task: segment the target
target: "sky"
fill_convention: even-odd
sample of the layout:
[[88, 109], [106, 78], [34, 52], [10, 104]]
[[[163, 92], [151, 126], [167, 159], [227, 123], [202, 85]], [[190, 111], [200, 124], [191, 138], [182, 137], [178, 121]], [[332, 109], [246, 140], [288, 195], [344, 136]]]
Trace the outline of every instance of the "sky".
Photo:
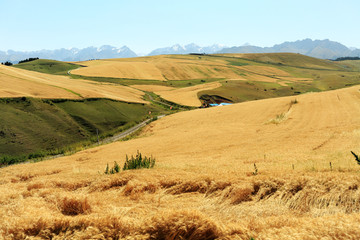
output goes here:
[[360, 1], [356, 0], [210, 0], [31, 0], [0, 0], [0, 50], [34, 51], [43, 49], [99, 47], [103, 45], [110, 45], [118, 47], [127, 46], [136, 53], [148, 53], [155, 49], [180, 44], [185, 45], [191, 43], [195, 43], [201, 46], [208, 46], [214, 44], [222, 44], [226, 46], [240, 46], [246, 43], [267, 48], [286, 41], [294, 41], [308, 38], [321, 40], [326, 39], [339, 42], [349, 47], [360, 48]]

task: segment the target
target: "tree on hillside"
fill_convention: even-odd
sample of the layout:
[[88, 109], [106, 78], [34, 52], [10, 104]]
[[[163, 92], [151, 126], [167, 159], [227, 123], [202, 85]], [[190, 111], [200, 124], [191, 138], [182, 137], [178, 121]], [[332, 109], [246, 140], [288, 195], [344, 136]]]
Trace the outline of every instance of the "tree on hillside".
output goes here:
[[352, 60], [360, 60], [360, 57], [340, 57], [336, 59], [333, 61], [337, 61]]
[[35, 58], [30, 58], [23, 60], [19, 61], [19, 64], [22, 63], [28, 62], [40, 59], [37, 57]]
[[6, 63], [2, 63], [3, 65], [10, 66], [14, 64], [8, 61], [4, 62]]

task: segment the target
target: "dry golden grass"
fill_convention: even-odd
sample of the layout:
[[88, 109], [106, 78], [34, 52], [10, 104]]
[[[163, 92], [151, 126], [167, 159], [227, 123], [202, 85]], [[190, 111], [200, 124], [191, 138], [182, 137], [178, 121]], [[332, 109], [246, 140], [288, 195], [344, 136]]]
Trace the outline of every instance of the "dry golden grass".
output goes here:
[[223, 79], [244, 80], [244, 78], [233, 70], [237, 67], [232, 68], [228, 67], [226, 62], [222, 63], [207, 61], [197, 61], [199, 60], [188, 61], [173, 59], [169, 60], [165, 58], [163, 61], [156, 64], [157, 67], [162, 73], [167, 80], [183, 80], [215, 78], [219, 79]]
[[[187, 55], [165, 55], [146, 57], [123, 59], [112, 59], [81, 62], [76, 63], [89, 67], [72, 70], [71, 73], [85, 76], [104, 77], [122, 78], [129, 79], [156, 80], [164, 81], [171, 80], [215, 79], [254, 81], [269, 82], [277, 83], [283, 86], [287, 86], [287, 83], [301, 81], [312, 81], [312, 79], [295, 77], [285, 71], [273, 66], [264, 66], [255, 62], [248, 65], [237, 65], [235, 57], [272, 63], [275, 63], [283, 58], [296, 65], [296, 61], [299, 57], [297, 54], [265, 54], [261, 55], [251, 54], [225, 54], [229, 58], [202, 56], [202, 57]], [[306, 67], [314, 66], [321, 68], [329, 68], [336, 67], [322, 60], [318, 60], [306, 57]], [[142, 89], [147, 90], [151, 89], [149, 86]], [[298, 64], [302, 66], [302, 61]], [[304, 60], [300, 57], [300, 61]], [[321, 64], [318, 66], [313, 64]], [[234, 65], [231, 63], [235, 61]], [[171, 98], [177, 98], [176, 96]]]
[[173, 90], [176, 88], [166, 86], [156, 85], [131, 85], [131, 87], [144, 91], [154, 92], [161, 91], [166, 91]]
[[3, 66], [0, 66], [0, 79], [1, 83], [0, 88], [0, 97], [19, 97], [26, 96], [40, 98], [64, 98], [68, 99], [91, 98], [109, 98], [124, 101], [146, 103], [142, 98], [144, 92], [128, 87], [105, 83], [101, 83], [85, 80], [79, 80], [71, 79], [65, 76], [59, 76], [41, 73], [15, 68]]
[[222, 85], [218, 82], [213, 82], [211, 83], [203, 84], [190, 87], [187, 87], [179, 89], [174, 88], [165, 86], [153, 85], [131, 85], [133, 88], [141, 90], [146, 91], [154, 92], [159, 95], [163, 98], [170, 101], [183, 105], [192, 106], [196, 107], [201, 106], [201, 102], [198, 98], [198, 94], [200, 91], [214, 89]]
[[343, 69], [342, 63], [337, 63], [330, 60], [326, 60], [314, 58], [307, 56], [299, 54], [289, 53], [249, 53], [244, 54], [238, 53], [240, 54], [217, 54], [220, 56], [234, 57], [239, 58], [248, 59], [254, 61], [265, 63], [275, 64], [280, 66], [283, 65], [288, 65], [308, 68], [323, 69], [334, 69], [338, 70]]
[[284, 71], [273, 67], [263, 66], [249, 65], [245, 65], [247, 66], [242, 66], [238, 68], [243, 69], [249, 72], [256, 73], [254, 74], [271, 75], [281, 77], [289, 77], [290, 75], [290, 74]]
[[287, 81], [293, 82], [297, 81], [306, 82], [311, 82], [314, 80], [310, 78], [302, 78], [286, 77], [277, 77], [280, 79]]
[[244, 79], [251, 81], [255, 81], [268, 82], [274, 82], [272, 83], [278, 82], [279, 79], [272, 77], [270, 77], [262, 75], [250, 73], [248, 73], [248, 75], [247, 73], [245, 77], [244, 75]]
[[[360, 234], [358, 223], [360, 219], [360, 170], [349, 151], [359, 152], [360, 128], [360, 86], [350, 88], [320, 93], [313, 93], [296, 96], [296, 105], [293, 97], [262, 100], [209, 109], [202, 109], [174, 114], [154, 122], [144, 129], [141, 137], [125, 142], [118, 142], [83, 151], [73, 155], [37, 163], [18, 165], [0, 169], [0, 234], [4, 239], [43, 238], [80, 239], [248, 239], [252, 237], [256, 239], [357, 239]], [[134, 154], [137, 150], [156, 157], [157, 161], [154, 169], [127, 171], [112, 175], [103, 174], [107, 163], [116, 162], [123, 164], [126, 154]], [[64, 199], [77, 209], [73, 215], [65, 215], [61, 207]], [[287, 118], [277, 124], [267, 123], [281, 113], [288, 113]], [[254, 162], [259, 170], [254, 176]]]
[[74, 70], [71, 71], [71, 73], [79, 75], [87, 76], [106, 77], [120, 78], [137, 79], [160, 80], [165, 80], [160, 70], [155, 67], [154, 63], [142, 62], [129, 62], [117, 61], [95, 60], [97, 61], [92, 61], [93, 63], [87, 67]]
[[[235, 80], [246, 80], [243, 74], [258, 76], [258, 78], [266, 78], [264, 75], [283, 77], [291, 76], [286, 72], [273, 67], [263, 66], [239, 66], [229, 65], [229, 62], [220, 58], [199, 58], [195, 56], [157, 56], [137, 58], [127, 59], [118, 59], [100, 60], [77, 63], [88, 67], [72, 70], [72, 73], [85, 76], [106, 77], [137, 79], [160, 80], [181, 80], [202, 79], [213, 78]], [[275, 81], [275, 79], [270, 78], [266, 81]]]
[[88, 198], [83, 199], [71, 198], [66, 197], [58, 200], [58, 205], [57, 205], [62, 214], [65, 215], [73, 216], [81, 214], [86, 214], [91, 212], [91, 207], [88, 202], [87, 199]]
[[161, 90], [154, 92], [159, 95], [163, 98], [169, 101], [178, 103], [179, 104], [189, 106], [194, 106], [196, 107], [201, 106], [201, 102], [198, 97], [197, 94], [201, 91], [214, 89], [219, 87], [222, 85], [218, 82], [210, 82], [212, 83], [208, 83], [194, 86], [171, 90]]
[[34, 97], [69, 98], [76, 99], [80, 97], [70, 92], [65, 89], [55, 87], [51, 85], [39, 82], [32, 80], [27, 80], [25, 76], [21, 76], [21, 75], [15, 72], [18, 69], [11, 69], [8, 67], [2, 65], [0, 68], [0, 83], [1, 81], [0, 90], [0, 97], [20, 97], [25, 96]]

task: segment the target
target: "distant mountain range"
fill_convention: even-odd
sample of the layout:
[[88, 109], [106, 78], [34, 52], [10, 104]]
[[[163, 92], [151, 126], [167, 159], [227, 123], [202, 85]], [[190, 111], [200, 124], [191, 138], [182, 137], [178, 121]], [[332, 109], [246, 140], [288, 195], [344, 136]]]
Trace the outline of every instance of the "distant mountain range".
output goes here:
[[[192, 43], [184, 46], [177, 44], [170, 47], [160, 48], [154, 50], [147, 55], [150, 56], [164, 54], [178, 54], [201, 53], [213, 54], [214, 53], [261, 53], [284, 52], [300, 53], [301, 54], [313, 57], [325, 59], [335, 59], [341, 57], [360, 57], [360, 49], [353, 48], [349, 48], [337, 42], [327, 40], [317, 40], [305, 39], [293, 42], [286, 42], [269, 47], [261, 47], [249, 45], [250, 44], [236, 47], [228, 47], [218, 44], [206, 47], [202, 47]], [[10, 50], [6, 51], [0, 51], [0, 62], [10, 61], [14, 63], [24, 59], [38, 57], [44, 59], [51, 59], [63, 61], [82, 61], [92, 59], [123, 58], [128, 58], [135, 57], [138, 55], [126, 46], [119, 48], [109, 45], [105, 45], [98, 48], [94, 47], [90, 47], [82, 49], [74, 48], [68, 49], [44, 50], [25, 52]]]
[[285, 42], [281, 44], [275, 45], [272, 47], [260, 47], [248, 45], [244, 46], [225, 48], [217, 53], [262, 53], [285, 52], [298, 53], [309, 56], [324, 59], [334, 59], [347, 56], [352, 57], [360, 57], [360, 49], [349, 48], [337, 42], [331, 41], [327, 39], [325, 40], [317, 40], [306, 39], [293, 42]]
[[33, 57], [37, 57], [41, 59], [50, 59], [64, 61], [82, 61], [92, 59], [120, 58], [124, 58], [137, 57], [136, 53], [135, 53], [126, 46], [119, 48], [114, 47], [109, 45], [104, 45], [99, 48], [93, 47], [89, 47], [82, 49], [74, 48], [68, 49], [44, 50], [36, 51], [24, 52], [9, 50], [5, 52], [0, 50], [0, 62], [9, 61], [15, 63], [21, 60]]
[[219, 44], [215, 44], [211, 46], [205, 47], [201, 47], [193, 43], [183, 46], [178, 44], [174, 45], [171, 47], [159, 48], [154, 50], [147, 55], [149, 56], [167, 54], [180, 54], [199, 53], [205, 53], [210, 54], [218, 52], [222, 50], [225, 46]]

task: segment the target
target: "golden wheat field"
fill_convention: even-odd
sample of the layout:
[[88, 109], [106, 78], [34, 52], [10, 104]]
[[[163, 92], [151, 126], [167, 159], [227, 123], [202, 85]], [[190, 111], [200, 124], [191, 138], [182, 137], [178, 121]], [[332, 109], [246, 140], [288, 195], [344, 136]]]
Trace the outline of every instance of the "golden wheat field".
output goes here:
[[128, 87], [106, 83], [102, 83], [86, 80], [71, 79], [65, 76], [59, 76], [41, 73], [15, 68], [3, 66], [0, 66], [0, 97], [20, 97], [25, 96], [39, 98], [53, 98], [51, 99], [60, 98], [72, 99], [87, 98], [108, 98], [123, 101], [146, 103], [142, 98], [144, 93], [138, 90]]
[[156, 85], [131, 85], [131, 87], [144, 91], [154, 92], [161, 91], [166, 91], [175, 90], [176, 88], [166, 86]]
[[[72, 155], [36, 163], [21, 164], [0, 169], [0, 236], [4, 239], [252, 239], [358, 239], [360, 235], [359, 221], [360, 217], [360, 168], [349, 151], [360, 153], [360, 86], [320, 93], [310, 93], [297, 96], [255, 101], [214, 108], [193, 110], [170, 115], [156, 121], [144, 128], [139, 136], [129, 141], [117, 142], [85, 150]], [[115, 160], [122, 166], [126, 154], [135, 154], [137, 150], [148, 156], [153, 155], [157, 161], [153, 169], [123, 171], [112, 175], [103, 174], [108, 162], [111, 167]]]
[[204, 90], [208, 90], [217, 88], [221, 86], [221, 83], [217, 82], [211, 82], [213, 83], [208, 83], [199, 85], [172, 90], [159, 90], [155, 92], [157, 94], [163, 98], [169, 101], [177, 103], [182, 105], [198, 107], [201, 106], [201, 102], [198, 97], [198, 93]]
[[170, 80], [183, 80], [209, 78], [225, 78], [244, 79], [232, 70], [233, 69], [226, 66], [225, 61], [199, 59], [193, 57], [173, 56], [161, 55], [159, 56], [155, 56], [132, 59], [117, 59], [99, 60], [77, 63], [88, 67], [76, 69], [71, 71], [72, 74], [87, 76], [102, 77], [108, 77], [132, 79], [155, 80], [159, 80], [163, 81]]
[[219, 54], [219, 56], [232, 57], [242, 58], [251, 60], [256, 62], [260, 62], [274, 64], [283, 64], [295, 66], [308, 68], [323, 69], [341, 69], [341, 67], [329, 60], [321, 60], [307, 56], [299, 54], [287, 53], [255, 53], [251, 54], [248, 53], [244, 54]]
[[[303, 79], [292, 76], [287, 72], [276, 67], [268, 66], [263, 66], [261, 63], [251, 62], [252, 65], [246, 66], [236, 62], [236, 57], [253, 60], [258, 60], [252, 58], [253, 54], [244, 55], [229, 54], [224, 57], [218, 56], [202, 56], [202, 57], [187, 55], [164, 55], [138, 58], [134, 59], [118, 59], [96, 60], [76, 63], [86, 67], [81, 68], [70, 71], [72, 74], [85, 76], [98, 77], [108, 77], [126, 79], [157, 80], [163, 81], [172, 80], [214, 79], [243, 80], [270, 82], [278, 82], [283, 77], [291, 78], [291, 81], [300, 81]], [[297, 57], [296, 54], [289, 55], [292, 57]], [[329, 67], [326, 63], [324, 68]]]
[[217, 88], [221, 86], [221, 83], [217, 82], [211, 82], [213, 83], [208, 83], [189, 87], [179, 88], [178, 89], [171, 87], [155, 85], [131, 85], [131, 87], [135, 88], [140, 90], [153, 92], [165, 99], [172, 102], [183, 105], [197, 107], [201, 106], [201, 102], [198, 97], [198, 93], [204, 90], [208, 90]]

